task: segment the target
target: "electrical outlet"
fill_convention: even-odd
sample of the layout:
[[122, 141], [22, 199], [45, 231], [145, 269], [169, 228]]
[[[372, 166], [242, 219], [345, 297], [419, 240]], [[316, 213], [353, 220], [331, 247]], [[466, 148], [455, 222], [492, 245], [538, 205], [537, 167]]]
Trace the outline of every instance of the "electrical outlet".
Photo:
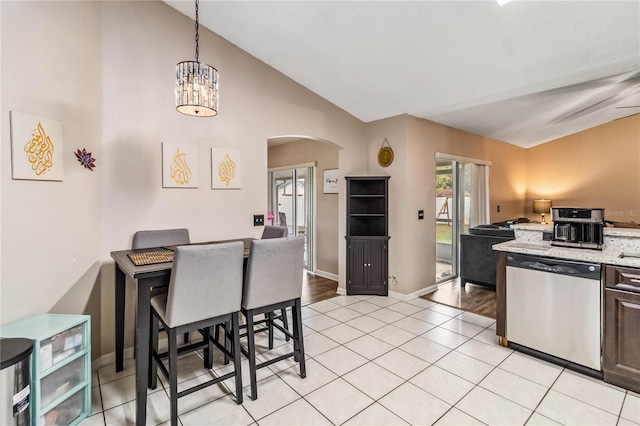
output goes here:
[[418, 220], [423, 220], [424, 218], [424, 210], [418, 210]]
[[264, 215], [254, 215], [253, 218], [254, 218], [253, 221], [254, 226], [263, 226], [264, 224]]
[[499, 214], [500, 210], [500, 205], [497, 205], [497, 211]]

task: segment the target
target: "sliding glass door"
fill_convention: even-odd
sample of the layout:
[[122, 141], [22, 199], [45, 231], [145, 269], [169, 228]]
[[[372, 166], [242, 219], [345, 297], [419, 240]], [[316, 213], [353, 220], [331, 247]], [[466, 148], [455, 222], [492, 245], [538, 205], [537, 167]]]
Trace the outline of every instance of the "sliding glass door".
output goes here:
[[314, 272], [313, 240], [314, 232], [315, 166], [286, 169], [269, 170], [269, 211], [273, 217], [272, 224], [287, 227], [289, 236], [301, 235], [305, 236], [305, 268]]
[[452, 279], [458, 276], [458, 253], [459, 235], [468, 231], [471, 208], [470, 198], [471, 194], [471, 172], [472, 164], [457, 161], [438, 159], [436, 163], [436, 218], [435, 222], [436, 232], [436, 283], [438, 283]]

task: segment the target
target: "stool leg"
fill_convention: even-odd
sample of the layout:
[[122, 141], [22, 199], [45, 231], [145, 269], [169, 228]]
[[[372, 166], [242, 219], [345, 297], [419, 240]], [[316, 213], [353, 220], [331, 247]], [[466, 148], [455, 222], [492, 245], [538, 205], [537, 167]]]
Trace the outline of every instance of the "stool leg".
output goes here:
[[299, 298], [295, 300], [293, 316], [294, 326], [294, 346], [297, 341], [297, 347], [299, 354], [299, 359], [298, 359], [300, 371], [300, 377], [305, 379], [306, 375], [306, 365], [304, 348], [303, 335], [303, 328], [301, 312], [301, 301]]
[[[232, 323], [228, 321], [226, 321], [223, 328], [224, 334], [223, 332], [224, 342], [224, 346], [227, 350], [227, 351], [231, 352], [231, 347], [232, 343], [229, 338], [229, 336], [231, 332]], [[229, 357], [227, 353], [225, 353], [224, 356], [224, 361], [225, 365], [229, 364]]]
[[239, 331], [239, 322], [238, 315], [234, 313], [232, 316], [232, 320], [231, 325], [233, 337], [232, 350], [235, 374], [236, 400], [236, 404], [242, 404], [243, 400], [242, 382], [240, 346]]
[[150, 343], [148, 370], [148, 387], [152, 389], [156, 389], [157, 385], [157, 370], [158, 366], [154, 356], [158, 351], [158, 341], [159, 327], [158, 320], [153, 316], [153, 307], [150, 316], [150, 322], [151, 326], [150, 335]]
[[253, 310], [248, 310], [246, 314], [247, 328], [247, 336], [249, 367], [251, 390], [251, 399], [256, 401], [257, 397], [257, 389], [256, 370], [255, 347], [253, 319]]
[[213, 344], [210, 339], [211, 335], [212, 327], [208, 327], [203, 330], [203, 337], [204, 341], [207, 345], [204, 350], [204, 368], [211, 369], [213, 365]]
[[274, 312], [272, 311], [267, 314], [268, 334], [268, 345], [269, 349], [273, 349], [274, 337], [274, 328], [273, 324], [274, 318]]
[[169, 380], [170, 390], [169, 394], [170, 400], [171, 426], [177, 426], [178, 422], [177, 420], [178, 416], [177, 375], [177, 334], [175, 329], [169, 329], [167, 333], [169, 338], [168, 345], [169, 343]]
[[[282, 308], [281, 311], [282, 320], [284, 328], [288, 330], [289, 330], [288, 325], [288, 320], [287, 315], [286, 308]], [[285, 335], [285, 340], [288, 341], [291, 339], [289, 337], [286, 333]]]

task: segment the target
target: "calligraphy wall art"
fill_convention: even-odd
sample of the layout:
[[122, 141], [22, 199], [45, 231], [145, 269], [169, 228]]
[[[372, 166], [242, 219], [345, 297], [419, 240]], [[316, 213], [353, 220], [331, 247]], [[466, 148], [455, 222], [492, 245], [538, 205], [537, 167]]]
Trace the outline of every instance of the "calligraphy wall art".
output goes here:
[[325, 169], [323, 172], [323, 193], [327, 194], [336, 193], [336, 195], [339, 191], [339, 169]]
[[241, 189], [241, 154], [240, 150], [212, 148], [211, 151], [212, 173], [212, 189]]
[[198, 188], [198, 147], [195, 145], [182, 144], [162, 143], [162, 186], [165, 188]]
[[62, 181], [64, 173], [63, 154], [63, 126], [61, 122], [14, 111], [10, 111], [11, 133], [12, 165], [12, 179], [20, 179], [58, 181]]

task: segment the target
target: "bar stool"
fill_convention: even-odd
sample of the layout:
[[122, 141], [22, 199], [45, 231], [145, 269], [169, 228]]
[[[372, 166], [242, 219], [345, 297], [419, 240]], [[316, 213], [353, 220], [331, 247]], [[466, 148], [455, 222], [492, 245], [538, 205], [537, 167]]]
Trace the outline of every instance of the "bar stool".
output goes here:
[[[236, 404], [243, 402], [241, 372], [238, 313], [241, 307], [244, 246], [241, 241], [221, 244], [182, 246], [175, 249], [173, 268], [168, 293], [154, 296], [151, 300], [151, 314], [150, 387], [155, 388], [157, 384], [157, 372], [158, 366], [169, 383], [169, 393], [171, 408], [171, 425], [177, 425], [178, 399], [196, 391], [230, 378], [235, 377]], [[204, 347], [205, 368], [212, 368], [214, 345], [234, 361], [234, 371], [182, 391], [177, 392], [177, 355]], [[196, 330], [203, 330], [204, 341], [177, 348], [177, 335]], [[211, 338], [213, 329], [217, 324], [228, 324], [227, 348]], [[158, 353], [158, 320], [168, 333], [168, 352]], [[162, 359], [169, 357], [168, 367], [162, 363]]]
[[[188, 229], [184, 228], [178, 228], [174, 229], [152, 230], [142, 230], [134, 233], [132, 241], [132, 249], [142, 249], [157, 248], [169, 246], [185, 245], [190, 244], [190, 238]], [[163, 278], [159, 277], [151, 284], [151, 296], [166, 292], [166, 286], [164, 286]], [[134, 357], [137, 357], [137, 336], [134, 334]], [[183, 343], [188, 343], [189, 339], [189, 335], [185, 333]], [[152, 287], [155, 283], [156, 287]]]
[[161, 247], [183, 245], [190, 244], [190, 239], [188, 229], [184, 228], [177, 229], [155, 230], [146, 230], [138, 231], [134, 234], [132, 242], [132, 249], [141, 249]]
[[[265, 225], [261, 239], [283, 238], [288, 236], [288, 231], [286, 226]], [[286, 313], [286, 309], [282, 308], [280, 312], [280, 316], [274, 315], [272, 319], [279, 319], [282, 321], [284, 328], [288, 329], [288, 319]], [[273, 349], [273, 327], [270, 327], [269, 330], [270, 335], [269, 344], [269, 349]], [[288, 335], [285, 335], [286, 341], [290, 341]]]
[[261, 238], [262, 239], [280, 238], [287, 237], [288, 231], [285, 226], [265, 225], [263, 231]]
[[[301, 310], [301, 299], [303, 276], [304, 237], [287, 237], [252, 241], [243, 288], [242, 306], [241, 310], [246, 320], [247, 334], [247, 348], [242, 347], [242, 351], [249, 361], [251, 388], [251, 399], [257, 399], [257, 388], [256, 373], [257, 369], [265, 367], [279, 361], [292, 357], [299, 363], [300, 377], [306, 377]], [[255, 342], [255, 332], [260, 330], [254, 330], [254, 315], [266, 314], [267, 318], [259, 322], [266, 322], [270, 330], [276, 327], [293, 341], [293, 351], [256, 365]], [[292, 306], [293, 316], [293, 328], [291, 332], [273, 321], [273, 312]], [[273, 333], [270, 333], [270, 349], [273, 344]]]

